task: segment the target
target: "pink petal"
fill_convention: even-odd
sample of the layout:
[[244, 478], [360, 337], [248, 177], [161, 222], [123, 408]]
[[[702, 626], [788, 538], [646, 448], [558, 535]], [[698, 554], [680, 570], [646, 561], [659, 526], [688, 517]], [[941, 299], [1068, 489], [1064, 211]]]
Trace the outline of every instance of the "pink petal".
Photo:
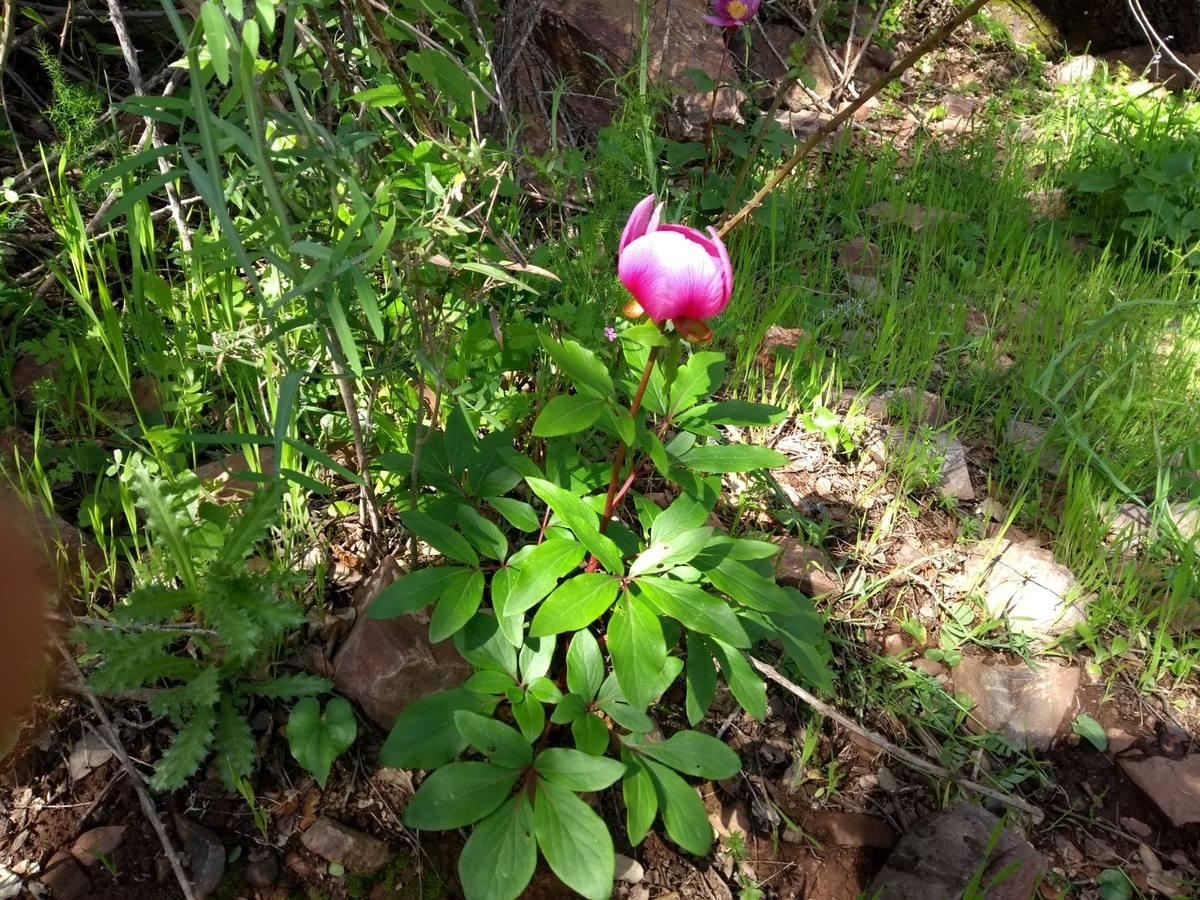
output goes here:
[[732, 264], [726, 247], [716, 230], [710, 226], [708, 230], [718, 252], [720, 269], [724, 285], [726, 304], [732, 293], [733, 281]]
[[713, 229], [709, 229], [711, 237], [692, 227], [673, 224], [663, 224], [659, 230], [678, 234], [704, 249], [711, 259], [721, 284], [721, 299], [719, 305], [700, 318], [718, 314], [723, 311], [728, 302], [732, 292], [732, 267], [726, 248]]
[[707, 15], [702, 18], [706, 23], [720, 27], [738, 27], [741, 23], [733, 19], [726, 16], [711, 15]]
[[618, 275], [623, 284], [656, 323], [680, 316], [685, 316], [702, 319], [719, 313], [727, 303], [724, 281], [718, 262], [705, 246], [679, 230], [682, 226], [665, 226], [630, 243], [619, 258]]
[[628, 244], [646, 234], [651, 223], [657, 224], [658, 214], [655, 208], [655, 197], [652, 193], [646, 197], [635, 206], [624, 228], [620, 242], [618, 252], [623, 251]]

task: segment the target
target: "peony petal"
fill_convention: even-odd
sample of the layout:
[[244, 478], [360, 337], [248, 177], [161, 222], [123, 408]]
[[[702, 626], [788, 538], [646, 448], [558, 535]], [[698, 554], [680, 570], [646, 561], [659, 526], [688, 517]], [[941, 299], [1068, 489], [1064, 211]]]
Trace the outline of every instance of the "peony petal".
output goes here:
[[674, 224], [660, 225], [659, 230], [681, 235], [691, 242], [704, 249], [712, 261], [715, 273], [720, 282], [720, 288], [716, 301], [701, 308], [697, 307], [690, 313], [700, 318], [707, 318], [718, 314], [726, 308], [732, 292], [732, 269], [726, 249], [721, 241], [710, 228], [711, 237], [692, 227]]
[[727, 250], [716, 229], [710, 226], [708, 230], [717, 249], [719, 257], [719, 264], [724, 286], [726, 304], [733, 293], [733, 274], [731, 261]]
[[706, 23], [720, 27], [733, 28], [740, 26], [740, 22], [726, 16], [707, 15], [702, 18]]
[[721, 311], [727, 303], [723, 278], [718, 261], [705, 245], [712, 242], [700, 235], [702, 242], [693, 240], [687, 233], [679, 230], [682, 226], [664, 225], [657, 231], [631, 242], [620, 256], [618, 264], [618, 275], [623, 284], [656, 323], [679, 316], [706, 318]]
[[646, 197], [635, 206], [624, 228], [620, 242], [618, 252], [623, 251], [628, 244], [647, 233], [648, 229], [652, 222], [657, 226], [658, 213], [655, 209], [655, 197], [652, 193]]

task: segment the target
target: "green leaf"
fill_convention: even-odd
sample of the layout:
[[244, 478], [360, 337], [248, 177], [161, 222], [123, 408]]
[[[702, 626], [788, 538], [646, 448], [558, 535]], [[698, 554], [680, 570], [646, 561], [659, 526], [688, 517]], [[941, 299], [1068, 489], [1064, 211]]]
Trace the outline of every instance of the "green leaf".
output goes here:
[[703, 719], [711, 705], [717, 685], [717, 675], [711, 651], [702, 639], [690, 632], [686, 637], [687, 645], [686, 674], [686, 692], [685, 705], [689, 724], [694, 726]]
[[599, 400], [615, 402], [616, 398], [613, 382], [606, 365], [590, 350], [570, 339], [563, 339], [560, 343], [544, 334], [540, 336], [542, 345], [562, 374], [579, 392]]
[[587, 703], [578, 695], [571, 692], [562, 697], [556, 706], [551, 716], [551, 721], [556, 724], [565, 724], [571, 722], [584, 713]]
[[706, 546], [713, 532], [712, 527], [701, 527], [679, 533], [668, 539], [656, 540], [631, 563], [628, 574], [635, 577], [647, 574], [658, 574], [689, 561]]
[[746, 660], [742, 652], [715, 638], [709, 640], [728, 686], [741, 706], [753, 717], [760, 722], [765, 719], [767, 706], [765, 684]]
[[724, 380], [725, 370], [725, 355], [715, 351], [701, 351], [693, 354], [685, 364], [679, 367], [670, 392], [670, 414], [675, 415], [695, 404], [702, 397], [708, 396], [717, 389]]
[[403, 812], [403, 822], [408, 827], [432, 831], [447, 830], [466, 826], [482, 819], [498, 808], [510, 794], [523, 772], [486, 763], [473, 761], [451, 763], [435, 770], [423, 781]]
[[624, 574], [620, 551], [608, 537], [599, 533], [597, 514], [579, 497], [548, 481], [537, 478], [525, 478], [530, 487], [553, 511], [574, 534], [580, 543], [596, 556], [609, 572], [618, 575]]
[[563, 748], [551, 748], [540, 752], [533, 766], [543, 778], [562, 787], [579, 792], [599, 791], [609, 787], [624, 776], [627, 766], [616, 760]]
[[222, 779], [231, 790], [236, 790], [236, 780], [250, 777], [254, 767], [256, 745], [253, 733], [243, 715], [238, 710], [230, 694], [223, 692], [218, 708], [218, 713], [214, 730], [214, 749], [220, 758], [219, 772]]
[[639, 579], [635, 583], [647, 601], [661, 614], [672, 618], [691, 630], [718, 637], [735, 647], [750, 647], [750, 640], [728, 603], [696, 585], [665, 577], [647, 577]]
[[200, 11], [201, 24], [213, 69], [222, 84], [226, 85], [230, 84], [230, 69], [226, 23], [220, 6], [213, 0], [206, 0]]
[[623, 800], [626, 807], [626, 821], [627, 831], [631, 844], [635, 846], [641, 843], [649, 831], [658, 812], [658, 793], [650, 773], [635, 757], [628, 766], [628, 773], [622, 781]]
[[681, 731], [662, 742], [647, 742], [635, 745], [637, 750], [661, 763], [690, 776], [716, 780], [731, 778], [741, 770], [741, 762], [736, 752], [717, 738], [695, 731]]
[[534, 826], [538, 844], [550, 868], [564, 884], [589, 900], [605, 900], [612, 892], [615, 864], [612, 840], [607, 827], [601, 818], [571, 791], [540, 779], [536, 784], [534, 806]]
[[765, 578], [743, 563], [729, 558], [723, 560], [715, 567], [707, 570], [705, 574], [713, 586], [744, 606], [765, 613], [794, 614], [797, 610], [796, 602], [788, 595], [786, 590], [777, 585], [772, 579]]
[[585, 547], [574, 541], [552, 538], [537, 546], [514, 567], [517, 577], [503, 605], [502, 612], [506, 615], [523, 613], [539, 602], [557, 586], [559, 579], [577, 568], [585, 555]]
[[540, 523], [536, 512], [530, 504], [512, 498], [502, 497], [486, 497], [486, 502], [502, 516], [514, 527], [522, 531], [529, 533], [537, 531]]
[[529, 693], [542, 703], [555, 705], [561, 702], [564, 695], [557, 685], [547, 677], [540, 677], [530, 682], [528, 689]]
[[515, 681], [518, 677], [517, 650], [507, 639], [497, 619], [485, 611], [477, 614], [454, 638], [455, 645], [461, 655], [478, 669], [487, 669], [505, 673]]
[[1128, 876], [1121, 869], [1109, 868], [1097, 874], [1095, 880], [1098, 887], [1101, 900], [1131, 900], [1134, 896], [1134, 887]]
[[512, 713], [522, 733], [528, 741], [533, 741], [540, 737], [545, 725], [545, 709], [542, 703], [534, 696], [527, 691], [524, 696], [511, 704]]
[[771, 404], [732, 400], [704, 404], [689, 411], [682, 421], [686, 425], [694, 421], [698, 421], [712, 425], [733, 425], [743, 427], [763, 427], [775, 424], [782, 420], [787, 414], [786, 410]]
[[711, 445], [695, 446], [680, 457], [679, 462], [686, 467], [698, 472], [707, 473], [722, 473], [745, 472], [760, 469], [781, 467], [788, 464], [789, 459], [785, 454], [769, 448], [752, 445]]
[[462, 736], [491, 762], [501, 767], [522, 769], [528, 766], [532, 760], [532, 747], [516, 730], [492, 718], [464, 710], [459, 710], [454, 713], [455, 724]]
[[466, 625], [473, 617], [481, 604], [484, 590], [484, 575], [478, 570], [473, 569], [462, 572], [447, 585], [438, 601], [430, 620], [429, 638], [432, 643], [437, 643], [450, 637]]
[[1093, 717], [1080, 713], [1074, 720], [1072, 726], [1073, 732], [1089, 741], [1099, 752], [1106, 752], [1108, 745], [1107, 735], [1103, 727]]
[[421, 569], [401, 577], [380, 592], [368, 607], [367, 616], [373, 619], [383, 619], [410, 613], [435, 601], [458, 579], [474, 570], [456, 566], [441, 566]]
[[664, 823], [670, 838], [681, 847], [694, 855], [705, 856], [711, 848], [713, 835], [704, 804], [696, 790], [670, 769], [647, 759], [645, 764], [653, 779]]
[[346, 700], [340, 697], [330, 698], [323, 712], [316, 698], [300, 699], [293, 708], [287, 724], [287, 738], [292, 755], [316, 780], [319, 786], [324, 789], [333, 760], [351, 746], [358, 732], [352, 708]]
[[448, 558], [470, 565], [478, 565], [479, 561], [478, 555], [464, 537], [445, 524], [424, 513], [414, 510], [409, 510], [400, 514], [401, 520], [412, 533]]
[[571, 724], [572, 735], [577, 749], [582, 752], [596, 756], [601, 756], [606, 752], [609, 742], [609, 731], [603, 720], [592, 713], [585, 713], [574, 718]]
[[532, 808], [527, 794], [523, 792], [508, 800], [475, 827], [460, 854], [458, 868], [461, 884], [466, 900], [514, 900], [522, 894], [536, 869], [537, 849], [534, 833]]
[[171, 791], [180, 788], [196, 772], [207, 755], [213, 738], [215, 714], [213, 706], [196, 708], [192, 717], [178, 732], [160, 759], [150, 780], [150, 787], [157, 792]]
[[684, 533], [700, 527], [706, 522], [710, 511], [702, 503], [685, 494], [681, 494], [664, 510], [656, 517], [651, 528], [651, 539], [655, 542], [666, 542]]
[[576, 633], [571, 640], [566, 656], [567, 668], [567, 682], [569, 690], [589, 702], [595, 698], [603, 682], [605, 675], [605, 664], [597, 641], [590, 631], [583, 630]]
[[521, 649], [519, 655], [519, 670], [521, 681], [527, 685], [536, 680], [543, 678], [549, 670], [557, 644], [556, 639], [543, 637], [532, 637]]
[[458, 507], [458, 522], [466, 538], [483, 556], [502, 562], [508, 556], [508, 542], [504, 535], [496, 525], [482, 516], [473, 508], [461, 503]]
[[449, 762], [468, 745], [456, 726], [454, 715], [457, 710], [486, 711], [492, 707], [494, 700], [460, 688], [429, 695], [407, 705], [400, 713], [380, 751], [379, 757], [381, 765], [398, 768], [434, 769]]
[[239, 693], [257, 696], [276, 698], [295, 698], [318, 695], [330, 691], [333, 686], [329, 679], [306, 673], [298, 673], [256, 682], [248, 682], [239, 684], [237, 689]]
[[585, 573], [574, 577], [562, 583], [541, 605], [531, 624], [529, 633], [533, 637], [539, 637], [584, 629], [599, 618], [612, 605], [620, 587], [620, 582], [610, 575], [601, 573]]
[[508, 675], [502, 672], [490, 670], [482, 670], [474, 673], [463, 685], [465, 689], [477, 694], [496, 695], [504, 695], [507, 690], [515, 685], [514, 680]]
[[576, 395], [559, 395], [552, 398], [540, 412], [533, 426], [533, 436], [546, 438], [574, 434], [592, 427], [607, 406], [606, 400]]
[[666, 647], [658, 618], [645, 602], [627, 594], [616, 604], [608, 626], [608, 647], [615, 675], [624, 695], [633, 706], [644, 709], [655, 699], [655, 687], [666, 660]]

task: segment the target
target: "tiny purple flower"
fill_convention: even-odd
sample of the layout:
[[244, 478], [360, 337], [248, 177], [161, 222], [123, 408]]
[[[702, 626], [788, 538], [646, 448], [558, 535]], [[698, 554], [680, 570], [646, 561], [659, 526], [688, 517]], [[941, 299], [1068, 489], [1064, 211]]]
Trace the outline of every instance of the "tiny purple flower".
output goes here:
[[604, 330], [604, 334], [607, 341], [611, 342], [615, 341], [618, 335], [614, 327], [610, 326], [606, 326]]

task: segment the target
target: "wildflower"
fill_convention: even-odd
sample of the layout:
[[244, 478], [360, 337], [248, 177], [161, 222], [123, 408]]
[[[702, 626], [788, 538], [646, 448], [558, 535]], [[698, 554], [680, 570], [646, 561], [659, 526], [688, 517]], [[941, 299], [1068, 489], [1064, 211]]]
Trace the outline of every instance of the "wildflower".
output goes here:
[[615, 341], [617, 337], [617, 333], [614, 327], [610, 326], [606, 326], [604, 330], [604, 335], [607, 341], [611, 342]]
[[637, 318], [646, 313], [659, 326], [670, 319], [678, 333], [690, 341], [702, 341], [711, 338], [711, 331], [704, 320], [721, 313], [728, 306], [733, 284], [732, 267], [725, 247], [714, 229], [709, 228], [707, 236], [696, 228], [660, 222], [662, 204], [655, 205], [655, 196], [649, 195], [635, 207], [624, 229], [619, 247], [618, 276], [632, 296], [622, 310], [628, 318]]
[[747, 24], [758, 11], [761, 0], [713, 0], [714, 15], [705, 16], [704, 20], [710, 24], [726, 28], [735, 29]]

